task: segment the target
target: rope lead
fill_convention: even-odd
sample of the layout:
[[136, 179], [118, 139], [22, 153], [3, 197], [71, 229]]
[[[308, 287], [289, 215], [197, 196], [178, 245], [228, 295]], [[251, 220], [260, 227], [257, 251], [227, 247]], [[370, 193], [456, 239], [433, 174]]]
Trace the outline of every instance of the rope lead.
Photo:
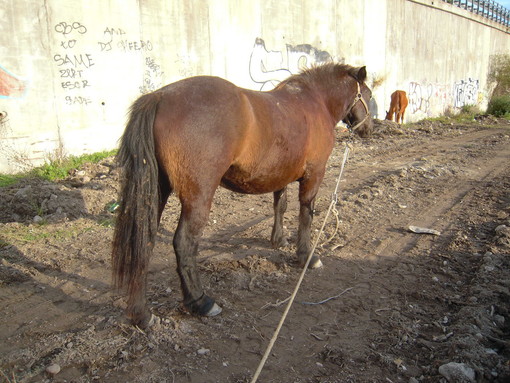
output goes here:
[[298, 281], [282, 315], [282, 316], [265, 352], [250, 383], [256, 383], [260, 374], [271, 351], [293, 303], [302, 282], [305, 274], [319, 241], [330, 213], [337, 202], [338, 198], [338, 190], [340, 181], [349, 152], [349, 146], [346, 146], [344, 156], [334, 192], [326, 215], [319, 233], [316, 237], [313, 247], [309, 254]]

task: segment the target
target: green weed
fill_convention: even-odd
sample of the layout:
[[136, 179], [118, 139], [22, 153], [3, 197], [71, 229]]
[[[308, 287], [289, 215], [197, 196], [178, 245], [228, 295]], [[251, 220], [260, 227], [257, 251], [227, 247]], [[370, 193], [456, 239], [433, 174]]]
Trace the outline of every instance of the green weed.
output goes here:
[[432, 121], [441, 123], [445, 124], [458, 123], [468, 123], [474, 121], [476, 115], [480, 114], [479, 109], [474, 105], [464, 105], [457, 114], [451, 110], [446, 110], [444, 115], [432, 118], [427, 118], [426, 121]]
[[35, 177], [45, 179], [49, 181], [57, 181], [66, 178], [71, 170], [78, 169], [85, 163], [96, 163], [108, 157], [115, 155], [117, 151], [116, 150], [112, 150], [77, 156], [69, 156], [62, 159], [55, 159], [49, 161], [43, 165], [23, 173], [13, 174], [0, 174], [0, 187], [3, 187], [11, 185], [23, 178]]
[[24, 174], [0, 174], [0, 187], [3, 187], [8, 186], [14, 184], [19, 180], [25, 177]]
[[491, 99], [488, 105], [487, 113], [492, 115], [496, 117], [502, 117], [508, 119], [510, 118], [510, 96], [496, 96]]

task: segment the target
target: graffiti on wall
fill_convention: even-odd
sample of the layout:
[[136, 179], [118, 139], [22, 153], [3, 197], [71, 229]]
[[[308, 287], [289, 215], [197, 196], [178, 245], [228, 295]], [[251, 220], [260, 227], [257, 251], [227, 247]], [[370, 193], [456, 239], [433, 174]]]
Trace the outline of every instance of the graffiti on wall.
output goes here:
[[409, 85], [408, 100], [409, 104], [408, 107], [411, 113], [416, 113], [420, 111], [424, 113], [428, 113], [430, 109], [430, 104], [431, 98], [433, 94], [433, 84], [421, 84], [417, 82], [411, 82]]
[[462, 80], [454, 84], [454, 106], [458, 108], [462, 108], [463, 106], [476, 104], [478, 100], [479, 86], [479, 81], [468, 78], [468, 80]]
[[0, 65], [0, 98], [20, 98], [24, 96], [26, 92], [27, 88], [27, 83], [23, 80], [9, 71], [5, 68]]
[[[133, 40], [128, 38], [125, 30], [119, 27], [108, 26], [104, 29], [102, 38], [97, 42], [101, 52], [113, 52], [115, 51], [124, 53], [135, 52], [140, 52], [146, 54], [154, 49], [153, 43], [149, 40]], [[143, 94], [151, 92], [160, 87], [162, 83], [161, 79], [164, 73], [161, 71], [161, 67], [155, 61], [151, 56], [144, 56], [144, 65], [145, 65], [142, 83], [139, 87], [139, 91]]]
[[116, 49], [120, 50], [124, 52], [137, 51], [145, 52], [152, 51], [154, 48], [152, 42], [149, 40], [131, 40], [126, 37], [126, 32], [122, 28], [112, 27], [106, 27], [103, 32], [102, 40], [97, 41], [101, 52], [105, 52], [112, 51]]
[[440, 84], [436, 84], [434, 85], [433, 96], [437, 109], [443, 113], [448, 107], [448, 103], [451, 96], [451, 94], [450, 87], [445, 85]]
[[257, 38], [251, 54], [249, 66], [249, 72], [252, 80], [256, 83], [260, 84], [260, 90], [268, 90], [273, 88], [280, 82], [291, 75], [299, 73], [303, 69], [309, 67], [313, 64], [332, 61], [332, 57], [328, 52], [319, 50], [308, 44], [304, 44], [293, 46], [287, 44], [285, 52], [279, 51], [271, 51], [267, 50], [263, 39]]
[[162, 77], [164, 73], [161, 71], [161, 67], [156, 63], [154, 59], [150, 57], [145, 57], [145, 63], [146, 69], [144, 73], [143, 85], [139, 87], [140, 93], [144, 94], [155, 91], [157, 89], [162, 86]]
[[[129, 39], [125, 30], [118, 27], [107, 26], [99, 32], [99, 37], [84, 24], [78, 21], [70, 22], [61, 21], [54, 26], [54, 32], [60, 41], [58, 45], [59, 52], [53, 54], [53, 62], [57, 68], [59, 80], [59, 86], [64, 93], [64, 101], [66, 105], [73, 105], [86, 106], [92, 104], [91, 93], [87, 90], [94, 85], [90, 80], [92, 72], [97, 64], [100, 55], [106, 55], [111, 52], [120, 53], [126, 53], [147, 54], [153, 50], [154, 46], [150, 40], [139, 40]], [[144, 64], [144, 73], [141, 80], [142, 84], [139, 88], [141, 93], [146, 93], [154, 90], [160, 86], [163, 73], [160, 67], [151, 56], [143, 56]], [[92, 42], [96, 41], [97, 45], [93, 46]]]
[[478, 102], [480, 97], [479, 88], [479, 81], [468, 78], [468, 80], [464, 80], [454, 83], [453, 87], [447, 85], [426, 83], [411, 82], [409, 85], [408, 100], [409, 98], [409, 111], [412, 113], [423, 113], [429, 115], [442, 113], [449, 107], [461, 108], [466, 105], [474, 105]]
[[84, 51], [80, 49], [80, 38], [88, 32], [87, 27], [79, 22], [60, 22], [54, 26], [54, 31], [60, 40], [59, 46], [63, 51], [53, 54], [53, 60], [57, 68], [59, 80], [59, 84], [65, 95], [65, 105], [87, 105], [92, 102], [84, 90], [91, 86], [88, 76], [90, 70], [95, 64], [93, 54], [89, 51]]

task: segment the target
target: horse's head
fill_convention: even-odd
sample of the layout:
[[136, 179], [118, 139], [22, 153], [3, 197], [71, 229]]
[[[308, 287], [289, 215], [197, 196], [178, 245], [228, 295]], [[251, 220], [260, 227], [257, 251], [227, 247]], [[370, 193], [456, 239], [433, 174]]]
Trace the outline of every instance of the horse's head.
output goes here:
[[370, 114], [368, 104], [372, 96], [372, 92], [365, 83], [366, 78], [367, 76], [366, 67], [364, 66], [351, 72], [351, 76], [355, 79], [355, 84], [352, 85], [355, 90], [355, 95], [347, 110], [347, 114], [343, 121], [348, 125], [350, 130], [357, 133], [360, 137], [367, 137], [371, 135], [373, 128], [373, 121]]

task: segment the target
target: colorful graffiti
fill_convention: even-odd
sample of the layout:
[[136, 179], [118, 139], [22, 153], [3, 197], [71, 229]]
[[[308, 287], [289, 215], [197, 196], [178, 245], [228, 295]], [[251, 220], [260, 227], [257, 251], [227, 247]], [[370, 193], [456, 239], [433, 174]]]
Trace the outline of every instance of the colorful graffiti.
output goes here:
[[468, 81], [463, 80], [453, 85], [453, 87], [450, 85], [426, 83], [410, 82], [408, 94], [409, 104], [409, 109], [410, 113], [420, 113], [428, 115], [434, 115], [439, 113], [443, 113], [449, 108], [453, 107], [460, 108], [465, 105], [471, 105], [476, 104], [479, 100], [479, 81], [470, 79]]
[[27, 90], [27, 82], [21, 79], [0, 65], [0, 98], [20, 98], [24, 96]]
[[332, 61], [332, 57], [328, 52], [319, 50], [308, 44], [303, 44], [294, 46], [286, 44], [286, 52], [278, 51], [267, 51], [263, 38], [257, 38], [251, 54], [249, 66], [249, 72], [252, 80], [256, 83], [261, 84], [260, 90], [268, 90], [273, 88], [280, 82], [292, 74], [296, 74], [315, 63], [320, 63]]

